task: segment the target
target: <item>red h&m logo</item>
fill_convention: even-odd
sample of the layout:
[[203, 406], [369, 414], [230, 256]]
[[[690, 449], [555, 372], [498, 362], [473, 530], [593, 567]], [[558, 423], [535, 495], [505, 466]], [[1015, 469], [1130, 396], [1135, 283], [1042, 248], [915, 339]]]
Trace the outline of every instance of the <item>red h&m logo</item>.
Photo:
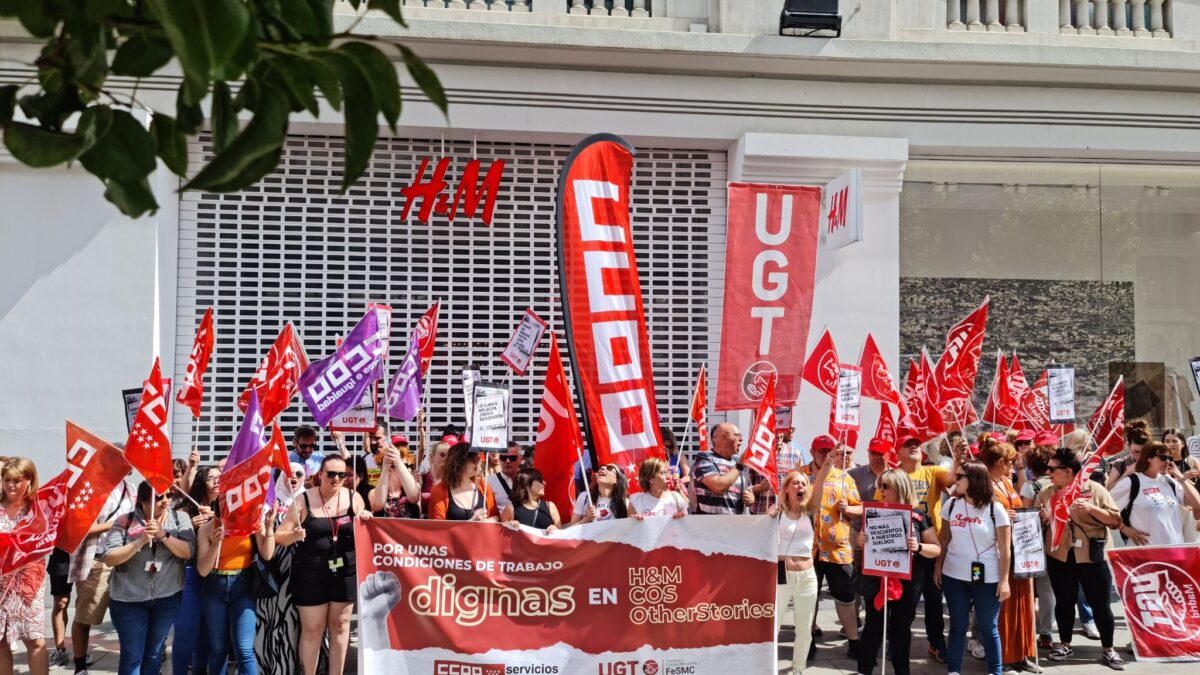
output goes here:
[[827, 234], [831, 234], [837, 230], [848, 226], [847, 219], [849, 192], [849, 186], [846, 186], [830, 197], [830, 206], [827, 218]]
[[505, 675], [505, 666], [501, 664], [476, 664], [463, 662], [436, 660], [434, 664], [433, 675]]
[[482, 217], [484, 223], [490, 226], [505, 164], [504, 160], [495, 160], [489, 167], [480, 186], [479, 181], [480, 159], [473, 159], [468, 162], [451, 203], [446, 192], [449, 186], [444, 178], [451, 159], [443, 157], [439, 160], [430, 180], [426, 182], [425, 175], [430, 161], [430, 157], [424, 157], [412, 184], [400, 190], [405, 199], [401, 219], [407, 221], [414, 202], [420, 198], [421, 205], [417, 215], [419, 222], [427, 224], [432, 213], [445, 216], [453, 224], [461, 202], [465, 215], [469, 218], [474, 218], [483, 200]]

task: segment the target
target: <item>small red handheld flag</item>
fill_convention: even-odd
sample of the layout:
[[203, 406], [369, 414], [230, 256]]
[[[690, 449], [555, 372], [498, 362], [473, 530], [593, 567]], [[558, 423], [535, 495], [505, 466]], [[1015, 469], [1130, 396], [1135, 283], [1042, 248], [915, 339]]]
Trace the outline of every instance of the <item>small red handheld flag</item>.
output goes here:
[[833, 341], [827, 328], [821, 336], [806, 360], [802, 375], [803, 379], [814, 385], [820, 390], [830, 396], [836, 396], [840, 368], [840, 364]]
[[73, 553], [87, 535], [103, 508], [111, 491], [129, 474], [131, 467], [120, 450], [111, 444], [67, 419], [66, 425], [67, 497], [67, 508], [59, 527], [56, 547]]
[[159, 360], [156, 356], [149, 378], [144, 383], [142, 398], [125, 446], [125, 460], [141, 473], [157, 494], [164, 494], [174, 482], [170, 443], [167, 433], [167, 415], [166, 404], [163, 398], [163, 387]]
[[706, 366], [702, 365], [699, 372], [690, 408], [690, 418], [696, 424], [698, 433], [698, 449], [702, 452], [708, 451], [709, 445], [706, 410], [707, 406], [707, 399]]
[[544, 385], [538, 424], [534, 457], [534, 467], [540, 471], [545, 479], [547, 498], [557, 506], [560, 514], [565, 517], [572, 512], [574, 505], [574, 492], [572, 485], [575, 464], [581, 457], [583, 444], [580, 428], [559, 350], [555, 334], [551, 332], [551, 345]]
[[204, 384], [203, 379], [207, 369], [213, 349], [215, 338], [213, 326], [213, 310], [211, 306], [206, 312], [197, 331], [182, 385], [177, 393], [176, 400], [190, 409], [195, 417], [199, 417], [202, 404]]
[[747, 447], [742, 456], [741, 462], [757, 471], [768, 479], [774, 492], [778, 493], [779, 481], [777, 466], [775, 377], [772, 373], [768, 382], [767, 388], [756, 412], [750, 438]]

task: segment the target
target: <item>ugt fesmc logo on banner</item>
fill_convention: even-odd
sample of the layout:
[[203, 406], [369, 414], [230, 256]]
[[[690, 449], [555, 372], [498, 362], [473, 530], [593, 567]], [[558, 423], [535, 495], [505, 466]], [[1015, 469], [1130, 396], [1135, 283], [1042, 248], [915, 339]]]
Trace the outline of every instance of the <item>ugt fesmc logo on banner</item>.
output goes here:
[[821, 189], [816, 187], [738, 183], [728, 183], [728, 221], [725, 272], [725, 285], [718, 383], [715, 404], [717, 410], [754, 408], [764, 395], [772, 373], [777, 377], [775, 393], [779, 404], [793, 404], [797, 397], [812, 307]]
[[560, 179], [557, 205], [561, 294], [572, 365], [585, 412], [585, 432], [599, 464], [615, 463], [631, 476], [637, 464], [647, 457], [665, 458], [660, 435], [647, 330], [631, 232], [629, 197], [633, 150], [622, 138], [600, 133], [583, 140], [568, 156]]

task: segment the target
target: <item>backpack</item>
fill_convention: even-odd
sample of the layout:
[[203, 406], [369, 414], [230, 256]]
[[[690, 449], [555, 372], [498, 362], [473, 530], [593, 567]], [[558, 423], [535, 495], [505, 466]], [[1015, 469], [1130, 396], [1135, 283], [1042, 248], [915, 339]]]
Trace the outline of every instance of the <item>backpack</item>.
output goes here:
[[[1120, 514], [1124, 525], [1131, 527], [1130, 518], [1134, 502], [1137, 496], [1140, 492], [1140, 481], [1138, 473], [1133, 473], [1128, 476], [1130, 483], [1130, 496], [1129, 501]], [[1178, 502], [1178, 496], [1174, 480], [1168, 479], [1168, 483], [1171, 487], [1173, 496]]]

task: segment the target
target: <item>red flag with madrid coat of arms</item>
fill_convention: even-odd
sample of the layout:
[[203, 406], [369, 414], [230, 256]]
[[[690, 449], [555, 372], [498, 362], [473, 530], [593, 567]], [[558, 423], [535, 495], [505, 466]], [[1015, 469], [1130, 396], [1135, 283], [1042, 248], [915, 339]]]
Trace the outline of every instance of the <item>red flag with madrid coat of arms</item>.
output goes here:
[[174, 482], [170, 443], [167, 433], [167, 410], [163, 395], [163, 386], [159, 359], [156, 357], [149, 377], [144, 384], [142, 398], [125, 446], [125, 460], [141, 473], [157, 494], [164, 494]]
[[58, 530], [56, 547], [73, 553], [83, 541], [102, 510], [112, 490], [122, 482], [131, 469], [121, 450], [68, 419], [66, 423], [67, 506]]
[[252, 390], [258, 395], [263, 423], [270, 424], [278, 414], [288, 407], [297, 389], [300, 376], [309, 367], [309, 362], [292, 323], [288, 322], [282, 330], [257, 369], [238, 400], [238, 407], [243, 413], [247, 411]]
[[22, 519], [12, 531], [0, 532], [0, 575], [8, 575], [17, 570], [22, 572], [8, 581], [12, 589], [6, 589], [5, 593], [12, 592], [27, 603], [42, 602], [42, 585], [45, 581], [46, 556], [53, 550], [58, 534], [58, 527], [67, 506], [67, 471], [63, 471], [40, 487], [36, 494], [29, 516]]

